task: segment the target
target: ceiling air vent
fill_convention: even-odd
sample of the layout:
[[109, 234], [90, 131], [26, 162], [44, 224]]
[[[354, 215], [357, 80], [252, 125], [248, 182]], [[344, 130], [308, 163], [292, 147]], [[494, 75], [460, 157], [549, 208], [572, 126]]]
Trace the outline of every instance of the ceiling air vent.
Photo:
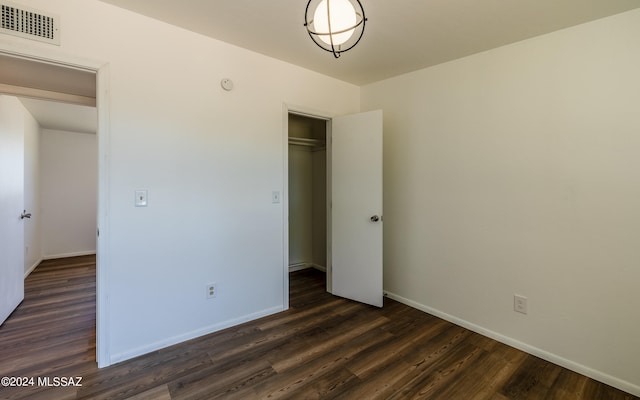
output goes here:
[[59, 17], [54, 15], [4, 1], [0, 1], [1, 13], [1, 20], [0, 33], [8, 34], [52, 44], [60, 45], [59, 30]]

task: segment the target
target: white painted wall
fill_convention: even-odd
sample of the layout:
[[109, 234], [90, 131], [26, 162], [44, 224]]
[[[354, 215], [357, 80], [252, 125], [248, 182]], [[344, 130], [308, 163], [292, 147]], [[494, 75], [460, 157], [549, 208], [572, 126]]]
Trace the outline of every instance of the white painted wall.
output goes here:
[[30, 219], [24, 219], [24, 273], [27, 274], [33, 270], [41, 261], [41, 229], [42, 217], [40, 211], [40, 153], [39, 149], [40, 143], [40, 127], [38, 123], [34, 118], [21, 103], [20, 108], [24, 118], [24, 209], [33, 215]]
[[41, 158], [41, 188], [42, 256], [46, 259], [96, 253], [97, 159], [97, 139], [95, 134], [81, 133], [46, 129], [42, 129], [40, 152]]
[[289, 258], [289, 265], [294, 266], [300, 264], [312, 263], [313, 257], [313, 234], [312, 230], [313, 224], [313, 175], [312, 154], [309, 148], [301, 146], [289, 145]]
[[312, 238], [313, 242], [312, 255], [312, 262], [317, 266], [327, 268], [327, 161], [327, 154], [326, 150], [318, 150], [311, 152], [312, 164], [312, 211]]
[[[385, 117], [385, 177], [385, 288], [392, 296], [640, 395], [640, 322], [638, 318], [640, 270], [640, 160], [640, 10], [636, 10], [362, 87], [362, 109], [383, 108]], [[526, 316], [513, 312], [513, 293], [528, 296], [529, 312]]]
[[[109, 122], [107, 172], [109, 189], [108, 217], [109, 230], [100, 230], [108, 250], [107, 273], [99, 288], [108, 305], [100, 316], [106, 336], [104, 364], [115, 362], [199, 335], [283, 309], [285, 288], [284, 216], [283, 204], [271, 204], [271, 192], [284, 190], [286, 145], [283, 141], [283, 102], [332, 114], [344, 114], [359, 111], [359, 87], [196, 34], [93, 0], [30, 0], [23, 4], [60, 15], [63, 22], [60, 47], [5, 36], [0, 44], [49, 57], [67, 57], [103, 61], [109, 64], [109, 115], [98, 115]], [[134, 190], [148, 189], [148, 208], [134, 208]], [[206, 300], [205, 284], [216, 281], [220, 291], [215, 300]], [[219, 88], [221, 78], [232, 78], [236, 88], [228, 93]]]

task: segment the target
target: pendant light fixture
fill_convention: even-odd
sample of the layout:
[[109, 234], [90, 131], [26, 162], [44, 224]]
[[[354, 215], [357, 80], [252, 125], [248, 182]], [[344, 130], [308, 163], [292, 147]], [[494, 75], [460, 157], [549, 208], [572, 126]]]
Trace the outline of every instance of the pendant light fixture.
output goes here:
[[359, 42], [363, 34], [366, 21], [364, 10], [359, 0], [309, 0], [305, 13], [305, 26], [310, 37], [317, 45], [326, 51], [332, 52], [335, 58], [340, 57], [341, 53], [351, 49]]

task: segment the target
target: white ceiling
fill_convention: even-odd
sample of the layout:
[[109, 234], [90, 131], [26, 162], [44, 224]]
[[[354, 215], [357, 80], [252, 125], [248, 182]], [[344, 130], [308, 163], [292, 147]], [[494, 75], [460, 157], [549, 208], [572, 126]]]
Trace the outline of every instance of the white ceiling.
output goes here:
[[50, 101], [26, 98], [19, 98], [22, 103], [38, 122], [43, 129], [59, 130], [66, 131], [84, 133], [97, 133], [97, 111], [95, 107], [90, 107]]
[[303, 25], [306, 0], [281, 0], [275, 1], [251, 0], [100, 0], [138, 13], [346, 81], [361, 85], [459, 58], [500, 46], [640, 7], [640, 0], [361, 0], [368, 20], [362, 41], [353, 49], [345, 53], [338, 59], [316, 46], [308, 36]]
[[[346, 81], [360, 85], [402, 74], [589, 21], [640, 7], [640, 0], [361, 0], [368, 20], [362, 41], [353, 49], [345, 53], [338, 59], [317, 47], [308, 36], [303, 25], [306, 0], [257, 1], [251, 0], [100, 0], [135, 12]], [[95, 133], [97, 124], [96, 108], [23, 98], [22, 102], [45, 129]], [[95, 80], [87, 79], [94, 87]]]

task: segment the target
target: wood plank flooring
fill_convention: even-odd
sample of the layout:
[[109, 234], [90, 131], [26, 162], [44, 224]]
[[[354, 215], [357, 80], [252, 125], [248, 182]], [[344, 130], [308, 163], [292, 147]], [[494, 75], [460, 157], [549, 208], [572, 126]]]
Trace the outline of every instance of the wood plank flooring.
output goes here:
[[218, 399], [487, 399], [638, 399], [628, 394], [386, 298], [384, 308], [378, 309], [332, 296], [325, 292], [324, 274], [315, 270], [303, 270], [291, 274], [290, 310], [199, 338], [99, 370], [95, 362], [95, 258], [91, 256], [45, 261], [25, 281], [25, 300], [0, 329], [0, 376], [57, 378], [82, 376], [81, 387], [0, 387], [0, 399], [135, 399], [139, 400]]

